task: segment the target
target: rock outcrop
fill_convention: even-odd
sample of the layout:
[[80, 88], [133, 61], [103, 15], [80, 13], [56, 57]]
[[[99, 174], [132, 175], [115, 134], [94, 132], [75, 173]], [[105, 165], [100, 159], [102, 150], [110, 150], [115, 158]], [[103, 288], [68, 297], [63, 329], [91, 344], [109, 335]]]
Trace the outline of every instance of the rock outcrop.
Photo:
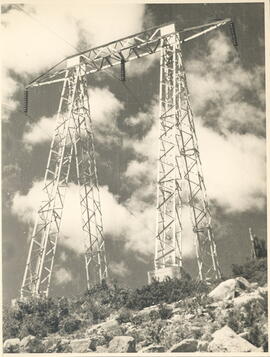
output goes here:
[[45, 349], [43, 344], [41, 340], [38, 338], [30, 335], [23, 338], [20, 343], [20, 352], [29, 353], [43, 353]]
[[213, 340], [209, 343], [208, 350], [210, 352], [239, 352], [237, 353], [244, 352], [258, 352], [261, 350], [250, 343], [235, 333], [232, 329], [227, 326], [223, 327], [212, 334]]
[[242, 277], [236, 277], [238, 278], [230, 279], [226, 280], [221, 283], [214, 289], [209, 293], [209, 297], [213, 298], [214, 301], [217, 301], [227, 299], [232, 299], [240, 295], [242, 292], [247, 290], [251, 288], [251, 287], [248, 281]]
[[77, 339], [70, 342], [70, 345], [72, 353], [83, 353], [90, 352], [91, 350], [89, 346], [90, 344], [89, 338], [84, 338], [86, 339]]
[[3, 349], [4, 353], [19, 353], [20, 351], [20, 340], [17, 338], [12, 338], [14, 339], [9, 339], [5, 341], [3, 345]]
[[[156, 305], [139, 311], [129, 310], [129, 318], [125, 320], [118, 320], [119, 313], [113, 312], [105, 322], [93, 325], [90, 318], [88, 328], [86, 323], [81, 329], [73, 333], [63, 335], [54, 333], [42, 339], [30, 335], [25, 337], [21, 341], [17, 338], [7, 339], [4, 343], [3, 349], [5, 353], [81, 353], [94, 352], [102, 354], [109, 353], [117, 354], [134, 352], [145, 353], [162, 353], [170, 352], [177, 353], [200, 352], [232, 353], [243, 352], [260, 352], [267, 350], [267, 287], [256, 287], [243, 278], [228, 279], [221, 283], [207, 295], [187, 298], [170, 304]], [[164, 314], [164, 309], [170, 310], [170, 314]], [[261, 348], [254, 346], [249, 340]], [[234, 329], [224, 325], [225, 323]]]
[[233, 299], [234, 306], [239, 308], [247, 305], [254, 302], [263, 304], [264, 303], [264, 299], [257, 291], [255, 292], [254, 292], [242, 295], [237, 297]]
[[197, 350], [198, 344], [198, 340], [192, 339], [184, 339], [179, 343], [174, 345], [170, 348], [169, 352], [196, 352]]
[[108, 352], [113, 353], [121, 353], [136, 352], [135, 343], [135, 341], [133, 337], [129, 336], [116, 336], [110, 341], [108, 349]]
[[138, 353], [160, 353], [165, 352], [165, 347], [160, 345], [151, 345], [147, 346], [138, 351]]

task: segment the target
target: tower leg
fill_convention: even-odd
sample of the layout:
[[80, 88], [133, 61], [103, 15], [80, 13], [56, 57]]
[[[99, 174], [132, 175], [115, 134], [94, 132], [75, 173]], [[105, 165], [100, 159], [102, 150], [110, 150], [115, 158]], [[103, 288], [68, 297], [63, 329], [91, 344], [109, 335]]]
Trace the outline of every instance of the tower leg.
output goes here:
[[85, 72], [85, 67], [82, 63], [80, 67], [80, 77], [78, 89], [76, 95], [72, 112], [74, 128], [74, 133], [73, 137], [78, 183], [80, 187], [80, 201], [82, 216], [82, 228], [85, 234], [85, 264], [86, 270], [87, 288], [90, 289], [91, 285], [95, 283], [99, 283], [108, 277], [108, 271], [105, 250], [105, 245], [103, 235], [103, 226], [100, 199], [95, 157], [95, 153], [93, 131], [90, 113], [89, 102], [87, 87], [87, 82]]
[[179, 38], [177, 44], [177, 68], [176, 72], [177, 76], [176, 80], [178, 97], [177, 111], [177, 131], [178, 145], [180, 149], [180, 154], [182, 158], [183, 178], [186, 180], [188, 188], [188, 203], [190, 207], [194, 235], [198, 269], [198, 276], [200, 280], [213, 280], [221, 277], [220, 267], [219, 267], [216, 249], [211, 223], [211, 216], [209, 206], [203, 175], [194, 121], [190, 104], [185, 72], [183, 64]]
[[71, 104], [74, 98], [78, 77], [75, 72], [71, 73], [67, 70], [66, 73], [66, 79], [63, 85], [57, 118], [56, 126], [50, 150], [44, 181], [43, 191], [45, 198], [40, 207], [37, 213], [36, 220], [32, 236], [25, 270], [21, 290], [21, 297], [34, 296], [46, 296], [48, 295], [57, 241], [60, 229], [63, 207], [64, 198], [68, 181], [71, 160], [73, 149], [71, 143], [68, 143], [68, 131], [71, 114]]
[[182, 260], [181, 237], [182, 230], [181, 221], [181, 210], [182, 206], [181, 191], [181, 182], [180, 159], [176, 129], [177, 116], [176, 105], [176, 40], [176, 35], [173, 34], [162, 41], [160, 65], [160, 108], [159, 131], [159, 152], [158, 167], [157, 190], [157, 215], [156, 230], [155, 253], [155, 272], [149, 272], [148, 280], [155, 278], [162, 281], [167, 276], [180, 278], [181, 274]]
[[198, 146], [194, 123], [189, 101], [186, 79], [182, 61], [179, 35], [174, 33], [162, 41], [160, 69], [160, 110], [159, 133], [159, 148], [157, 194], [157, 215], [155, 249], [155, 271], [149, 274], [149, 281], [153, 278], [163, 279], [167, 276], [174, 277], [181, 276], [182, 260], [182, 237], [181, 212], [183, 205], [183, 198], [182, 183], [184, 179], [187, 183], [188, 191], [188, 205], [190, 206], [198, 267], [198, 275], [200, 279], [216, 279], [220, 277], [220, 271], [217, 258], [216, 249], [211, 224], [211, 219], [202, 172]]

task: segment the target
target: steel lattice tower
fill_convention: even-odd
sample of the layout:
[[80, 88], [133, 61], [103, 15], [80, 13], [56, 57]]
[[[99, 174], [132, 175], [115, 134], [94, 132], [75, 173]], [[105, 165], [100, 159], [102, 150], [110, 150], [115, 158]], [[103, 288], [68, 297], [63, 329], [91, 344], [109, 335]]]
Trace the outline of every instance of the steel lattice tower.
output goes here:
[[[87, 76], [117, 66], [121, 65], [121, 79], [125, 80], [125, 63], [160, 51], [160, 94], [159, 149], [157, 188], [157, 218], [155, 243], [155, 270], [152, 275], [158, 276], [160, 271], [175, 268], [177, 273], [182, 268], [182, 237], [181, 212], [183, 205], [183, 180], [188, 183], [189, 203], [191, 213], [198, 266], [198, 275], [200, 279], [216, 278], [221, 277], [211, 225], [211, 220], [203, 177], [194, 122], [189, 100], [186, 78], [182, 60], [181, 46], [185, 43], [229, 23], [233, 31], [234, 27], [230, 19], [224, 19], [201, 25], [187, 28], [176, 32], [173, 24], [158, 26], [134, 35], [68, 57], [28, 84], [26, 89], [59, 83], [63, 85], [58, 111], [56, 127], [51, 145], [45, 176], [43, 189], [45, 196], [37, 213], [21, 290], [21, 297], [48, 295], [64, 203], [65, 192], [68, 186], [71, 161], [75, 157], [76, 164], [77, 182], [80, 188], [80, 199], [82, 218], [82, 227], [85, 234], [85, 259], [87, 288], [92, 283], [107, 278], [108, 272], [106, 260], [101, 209], [95, 158], [94, 140], [87, 87]], [[237, 44], [234, 32], [232, 41]]]
[[102, 218], [95, 158], [95, 153], [85, 70], [85, 65], [81, 64], [78, 66], [66, 69], [57, 118], [57, 122], [50, 150], [44, 181], [43, 190], [46, 198], [42, 203], [38, 211], [31, 242], [21, 290], [21, 296], [35, 295], [37, 296], [48, 295], [54, 259], [64, 204], [64, 199], [68, 183], [71, 160], [75, 156], [76, 164], [77, 182], [80, 188], [80, 201], [82, 217], [82, 228], [85, 234], [85, 260], [87, 287], [90, 288], [90, 283], [97, 282], [107, 278], [107, 267], [103, 234]]
[[182, 59], [180, 38], [178, 33], [173, 33], [162, 41], [160, 64], [160, 107], [159, 140], [158, 176], [157, 199], [157, 212], [155, 260], [155, 267], [156, 277], [163, 268], [174, 268], [177, 276], [177, 268], [181, 269], [182, 265], [182, 236], [181, 211], [183, 207], [183, 189], [182, 184], [184, 179], [187, 183], [188, 191], [188, 203], [190, 207], [198, 267], [198, 275], [200, 279], [215, 279], [220, 278], [220, 269], [218, 263], [215, 243], [211, 225], [211, 218], [202, 171], [198, 145], [193, 117], [190, 104], [185, 72]]

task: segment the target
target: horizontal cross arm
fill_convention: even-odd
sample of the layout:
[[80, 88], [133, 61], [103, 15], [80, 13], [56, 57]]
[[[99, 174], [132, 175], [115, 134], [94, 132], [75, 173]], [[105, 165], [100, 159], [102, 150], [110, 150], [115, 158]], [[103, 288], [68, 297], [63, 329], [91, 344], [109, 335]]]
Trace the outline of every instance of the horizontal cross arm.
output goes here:
[[[86, 74], [92, 74], [112, 67], [120, 64], [123, 62], [128, 62], [160, 51], [162, 41], [176, 33], [175, 26], [173, 23], [155, 27], [147, 30], [95, 48], [84, 51], [68, 57], [60, 62], [43, 74], [28, 84], [27, 88], [55, 83], [63, 81], [65, 72], [67, 68], [75, 67], [83, 63], [86, 65]], [[181, 38], [181, 43], [189, 41], [206, 33], [226, 24], [232, 21], [229, 19], [225, 19], [212, 22], [207, 24], [185, 28], [179, 31]], [[191, 31], [197, 33], [190, 35]], [[184, 36], [188, 33], [190, 34], [186, 37]]]

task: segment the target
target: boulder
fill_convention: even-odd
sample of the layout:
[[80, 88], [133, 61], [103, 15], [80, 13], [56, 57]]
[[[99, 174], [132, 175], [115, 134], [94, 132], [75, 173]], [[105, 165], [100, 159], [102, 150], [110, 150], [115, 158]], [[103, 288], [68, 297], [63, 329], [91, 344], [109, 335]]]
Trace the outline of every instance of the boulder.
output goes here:
[[107, 331], [113, 330], [114, 329], [118, 327], [119, 325], [116, 319], [111, 319], [113, 320], [109, 320], [101, 323], [96, 326], [99, 328], [101, 328]]
[[44, 352], [46, 353], [50, 353], [57, 352], [57, 347], [59, 343], [60, 340], [56, 338], [49, 338], [51, 339], [47, 339], [43, 340]]
[[244, 339], [248, 339], [249, 335], [249, 332], [247, 331], [240, 333], [237, 335]]
[[23, 338], [20, 343], [20, 352], [31, 353], [43, 353], [45, 349], [43, 344], [41, 340], [38, 338], [31, 335], [30, 335]]
[[20, 340], [17, 338], [11, 338], [13, 339], [8, 339], [4, 342], [3, 347], [4, 354], [5, 353], [19, 353], [20, 351]]
[[257, 289], [259, 285], [258, 284], [257, 282], [254, 282], [250, 283], [250, 288], [253, 289]]
[[119, 335], [119, 332], [123, 331], [121, 329], [121, 328], [118, 323], [115, 319], [113, 319], [97, 324], [90, 328], [86, 331], [87, 335], [91, 336], [94, 334], [102, 331], [109, 335]]
[[154, 344], [150, 345], [141, 349], [139, 352], [140, 353], [158, 353], [156, 352], [160, 353], [165, 352], [165, 347], [160, 345], [152, 345]]
[[136, 352], [135, 345], [135, 341], [133, 337], [129, 336], [116, 336], [110, 341], [109, 345], [108, 352], [113, 353], [119, 353]]
[[106, 347], [102, 346], [97, 346], [96, 348], [96, 352], [99, 353], [107, 353], [108, 351], [108, 349]]
[[209, 342], [205, 341], [199, 341], [198, 344], [197, 351], [202, 352], [207, 352], [208, 350]]
[[259, 352], [259, 349], [235, 333], [232, 329], [227, 326], [223, 327], [212, 334], [213, 340], [209, 344], [208, 348], [208, 352]]
[[264, 299], [259, 293], [255, 291], [255, 292], [245, 294], [237, 297], [233, 299], [234, 306], [239, 308], [243, 306], [245, 306], [253, 302], [257, 302], [262, 304], [263, 306], [264, 300]]
[[236, 277], [235, 280], [236, 280], [238, 284], [237, 284], [240, 289], [245, 290], [249, 290], [251, 288], [251, 284], [243, 277]]
[[250, 288], [250, 286], [249, 282], [245, 279], [241, 277], [237, 277], [239, 278], [229, 279], [220, 283], [216, 288], [211, 291], [208, 295], [215, 301], [227, 299], [231, 299], [235, 297], [240, 295], [241, 292], [246, 290]]
[[91, 351], [89, 347], [90, 342], [88, 337], [85, 339], [80, 339], [74, 340], [70, 342], [70, 346], [72, 351], [72, 353], [85, 353]]
[[268, 294], [268, 287], [259, 287], [257, 291], [258, 291], [259, 294], [267, 300]]
[[184, 315], [184, 316], [186, 320], [194, 319], [196, 315], [194, 314], [188, 313]]
[[89, 337], [89, 347], [91, 350], [95, 350], [95, 347], [98, 346], [106, 345], [108, 341], [108, 339], [112, 339], [105, 334], [103, 330], [100, 330], [96, 333], [91, 335], [91, 337]]
[[229, 279], [221, 283], [208, 294], [209, 296], [210, 297], [214, 299], [215, 301], [220, 300], [232, 298], [235, 296], [236, 284], [237, 284], [235, 279]]
[[58, 353], [63, 352], [61, 353], [68, 352], [72, 352], [71, 346], [70, 345], [70, 341], [66, 339], [56, 338], [51, 338], [43, 340], [44, 350], [45, 353]]
[[96, 351], [98, 346], [103, 346], [107, 344], [108, 340], [107, 341], [106, 337], [101, 334], [97, 334], [90, 337], [89, 342], [89, 349], [93, 350], [91, 351]]
[[198, 347], [198, 340], [192, 339], [184, 339], [179, 343], [174, 345], [170, 348], [169, 352], [196, 352]]

